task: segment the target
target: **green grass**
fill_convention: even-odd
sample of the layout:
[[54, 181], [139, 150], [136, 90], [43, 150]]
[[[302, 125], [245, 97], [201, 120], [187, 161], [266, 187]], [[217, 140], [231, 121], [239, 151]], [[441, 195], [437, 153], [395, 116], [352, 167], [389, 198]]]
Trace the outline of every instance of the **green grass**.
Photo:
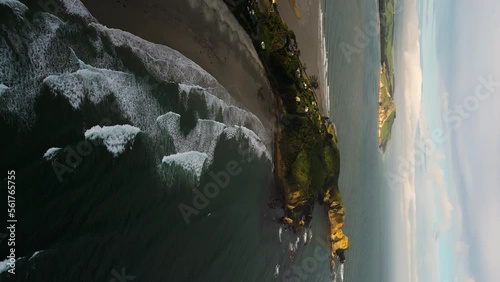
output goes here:
[[[335, 188], [331, 192], [340, 198], [337, 181], [340, 170], [340, 156], [335, 131], [329, 134], [323, 121], [317, 117], [321, 115], [317, 106], [312, 105], [316, 98], [311, 90], [305, 90], [303, 86], [304, 82], [309, 84], [308, 77], [303, 70], [298, 77], [296, 71], [301, 65], [299, 55], [288, 49], [288, 43], [296, 38], [294, 34], [277, 14], [266, 9], [259, 9], [258, 4], [252, 4], [258, 20], [258, 27], [248, 25], [245, 14], [238, 11], [245, 12], [246, 7], [238, 7], [235, 14], [242, 25], [250, 35], [257, 29], [258, 33], [253, 33], [254, 45], [265, 69], [275, 94], [280, 97], [286, 113], [292, 118], [281, 124], [281, 136], [278, 145], [281, 163], [279, 175], [283, 175], [285, 179], [280, 179], [292, 191], [300, 190], [306, 202], [310, 203], [322, 190]], [[291, 41], [285, 42], [283, 39], [285, 35]], [[265, 49], [260, 48], [263, 40], [265, 44]], [[300, 97], [300, 103], [296, 103], [296, 97]], [[308, 112], [304, 112], [307, 106]]]
[[390, 73], [384, 68], [382, 71], [381, 76], [380, 78], [385, 87], [379, 91], [381, 91], [381, 93], [380, 94], [382, 98], [382, 102], [381, 106], [384, 110], [388, 110], [393, 107], [395, 106], [390, 85], [391, 81]]
[[311, 183], [310, 174], [311, 167], [311, 163], [308, 157], [308, 152], [305, 150], [301, 150], [297, 156], [293, 164], [292, 165], [291, 172], [293, 179], [293, 181], [301, 187], [310, 187]]
[[379, 93], [381, 100], [379, 107], [379, 112], [390, 114], [382, 126], [380, 132], [379, 141], [379, 145], [384, 151], [391, 138], [391, 132], [395, 117], [396, 117], [396, 111], [394, 101], [394, 90], [395, 86], [394, 77], [394, 65], [393, 42], [395, 13], [394, 0], [379, 0], [379, 7], [381, 30], [380, 38], [381, 50], [381, 68], [380, 79], [384, 86]]
[[293, 187], [299, 186], [304, 195], [310, 199], [318, 194], [330, 177], [333, 177], [334, 181], [333, 186], [338, 187], [337, 183], [340, 170], [340, 155], [335, 138], [330, 139], [327, 137], [326, 130], [322, 133], [318, 132], [318, 125], [306, 116], [295, 116], [283, 130], [282, 142], [280, 142], [280, 150], [284, 166], [285, 164], [287, 182]]
[[394, 15], [395, 11], [394, 6], [394, 0], [380, 0], [379, 5], [380, 5], [381, 29], [381, 54], [382, 64], [386, 64], [389, 79], [387, 80], [388, 84], [390, 93], [392, 93], [394, 88], [394, 81], [393, 77], [394, 71], [393, 39], [394, 31], [394, 22], [395, 18]]
[[384, 150], [391, 138], [392, 126], [393, 126], [396, 115], [396, 113], [395, 111], [391, 113], [387, 120], [382, 127], [381, 132], [381, 140], [380, 145]]
[[[271, 33], [267, 27], [268, 26], [262, 25], [261, 30], [260, 28], [261, 39], [265, 44], [265, 46], [270, 46], [271, 42]], [[260, 51], [263, 56], [264, 56], [265, 60], [268, 60], [269, 58], [269, 49], [264, 50]]]

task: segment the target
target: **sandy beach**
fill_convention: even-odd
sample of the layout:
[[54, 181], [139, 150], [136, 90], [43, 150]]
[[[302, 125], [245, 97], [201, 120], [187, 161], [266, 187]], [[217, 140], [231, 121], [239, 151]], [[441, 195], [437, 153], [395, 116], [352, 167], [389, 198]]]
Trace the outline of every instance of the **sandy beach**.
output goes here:
[[264, 71], [249, 37], [238, 23], [224, 3], [220, 0], [214, 1], [177, 0], [167, 1], [155, 0], [131, 1], [123, 0], [111, 1], [83, 0], [84, 5], [100, 23], [110, 28], [120, 29], [141, 37], [151, 42], [168, 46], [178, 51], [199, 65], [217, 79], [235, 99], [243, 107], [255, 114], [267, 128], [272, 129], [276, 108], [275, 99]]
[[322, 39], [320, 6], [322, 0], [277, 0], [279, 13], [290, 29], [294, 31], [301, 54], [300, 59], [307, 67], [306, 71], [309, 76], [313, 75], [317, 75], [320, 81], [320, 88], [317, 92], [317, 97], [320, 108], [325, 115], [329, 110], [329, 106], [327, 102], [328, 98], [328, 88], [326, 78], [326, 68], [324, 65], [324, 60], [321, 43]]

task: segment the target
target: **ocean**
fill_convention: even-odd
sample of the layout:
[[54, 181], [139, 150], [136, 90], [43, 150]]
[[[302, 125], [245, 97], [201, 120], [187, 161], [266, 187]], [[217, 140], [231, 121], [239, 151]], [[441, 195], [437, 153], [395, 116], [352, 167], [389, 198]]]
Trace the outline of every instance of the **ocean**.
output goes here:
[[[2, 170], [16, 170], [17, 185], [16, 274], [0, 273], [2, 281], [332, 281], [328, 257], [328, 221], [323, 208], [315, 207], [311, 229], [299, 235], [285, 230], [279, 220], [284, 214], [273, 190], [270, 137], [260, 121], [233, 101], [226, 90], [207, 72], [175, 50], [158, 46], [126, 33], [99, 25], [76, 2], [66, 1], [63, 14], [39, 13], [33, 4], [27, 7], [14, 0], [0, 0], [4, 36], [0, 37], [1, 82], [0, 130], [9, 137], [1, 140]], [[336, 124], [341, 155], [340, 185], [347, 213], [345, 231], [351, 240], [345, 269], [337, 269], [336, 281], [388, 281], [390, 258], [384, 259], [390, 246], [388, 190], [383, 179], [384, 161], [377, 145], [377, 103], [380, 53], [378, 35], [369, 35], [365, 46], [356, 46], [356, 28], [364, 29], [366, 24], [376, 19], [376, 1], [324, 1], [323, 6], [330, 100], [330, 117]], [[359, 49], [351, 56], [345, 56], [345, 43]], [[290, 259], [290, 250], [298, 249], [296, 257]], [[6, 244], [1, 244], [1, 254], [7, 253]]]
[[391, 249], [391, 192], [384, 177], [387, 164], [378, 147], [377, 136], [378, 93], [380, 58], [380, 46], [379, 42], [377, 1], [323, 1], [324, 31], [326, 36], [328, 57], [328, 74], [330, 90], [330, 115], [336, 125], [341, 159], [341, 170], [339, 185], [346, 208], [346, 215], [344, 232], [350, 237], [350, 250], [346, 252], [345, 281], [390, 281]]

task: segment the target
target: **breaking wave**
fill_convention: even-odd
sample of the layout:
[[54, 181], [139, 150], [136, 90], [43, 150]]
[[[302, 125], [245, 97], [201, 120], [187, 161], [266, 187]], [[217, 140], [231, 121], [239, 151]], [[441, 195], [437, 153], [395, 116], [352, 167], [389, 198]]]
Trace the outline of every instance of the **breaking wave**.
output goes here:
[[[39, 110], [56, 116], [61, 109], [67, 107], [77, 121], [62, 123], [66, 126], [79, 126], [71, 132], [80, 132], [79, 138], [92, 136], [111, 126], [116, 129], [127, 127], [140, 129], [153, 154], [161, 173], [184, 170], [194, 184], [198, 181], [205, 165], [213, 163], [215, 149], [219, 141], [230, 139], [250, 144], [250, 153], [271, 161], [270, 147], [272, 139], [256, 116], [242, 108], [229, 94], [216, 79], [198, 65], [177, 51], [163, 45], [155, 44], [124, 31], [108, 28], [98, 23], [79, 1], [61, 1], [63, 13], [37, 12], [32, 16], [29, 7], [17, 1], [0, 0], [0, 9], [5, 10], [6, 17], [1, 19], [0, 32], [8, 35], [0, 37], [0, 65], [5, 66], [0, 69], [0, 122], [16, 133], [33, 132], [33, 127], [38, 126]], [[100, 135], [102, 143], [115, 156], [124, 153], [130, 139]], [[49, 161], [58, 152], [54, 149], [69, 145], [59, 142], [55, 144], [44, 144], [42, 157]], [[194, 160], [201, 165], [187, 166], [186, 159]], [[100, 125], [99, 120], [107, 122]]]
[[188, 185], [190, 187], [198, 186], [202, 174], [206, 168], [206, 161], [208, 158], [207, 154], [194, 151], [188, 151], [190, 152], [178, 153], [163, 157], [160, 167], [161, 175], [166, 183], [170, 187], [176, 187], [184, 185]]

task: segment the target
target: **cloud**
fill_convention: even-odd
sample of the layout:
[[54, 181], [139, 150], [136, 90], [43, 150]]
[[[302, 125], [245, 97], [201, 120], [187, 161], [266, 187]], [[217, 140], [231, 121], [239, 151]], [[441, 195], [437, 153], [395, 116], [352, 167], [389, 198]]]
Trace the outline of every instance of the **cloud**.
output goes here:
[[417, 224], [415, 170], [410, 167], [401, 168], [410, 160], [415, 159], [415, 137], [419, 120], [422, 89], [422, 71], [420, 63], [420, 45], [419, 41], [420, 33], [415, 0], [404, 1], [404, 7], [401, 17], [405, 20], [401, 24], [401, 32], [394, 36], [399, 43], [395, 53], [396, 59], [396, 78], [395, 99], [398, 115], [393, 128], [392, 147], [394, 151], [390, 152], [393, 160], [389, 162], [389, 170], [398, 172], [405, 176], [403, 181], [391, 188], [398, 194], [395, 198], [399, 199], [398, 206], [398, 213], [399, 217], [394, 225], [395, 247], [395, 265], [391, 267], [394, 271], [391, 281], [418, 281], [417, 264], [417, 237], [416, 232]]
[[[451, 226], [452, 222], [452, 213], [454, 209], [450, 201], [447, 185], [445, 182], [445, 174], [442, 168], [437, 165], [433, 160], [429, 166], [427, 172], [427, 176], [430, 180], [432, 187], [434, 187], [436, 192], [437, 204], [439, 206], [441, 215], [441, 219], [437, 227], [437, 236], [449, 230]], [[442, 153], [436, 153], [435, 156], [442, 156]]]
[[[488, 99], [481, 101], [477, 110], [470, 113], [469, 117], [465, 120], [463, 126], [454, 132], [452, 148], [453, 159], [457, 161], [453, 163], [454, 178], [457, 179], [458, 194], [463, 210], [464, 234], [462, 239], [468, 247], [467, 256], [460, 259], [458, 267], [463, 266], [469, 266], [468, 271], [461, 274], [461, 280], [470, 279], [487, 282], [498, 280], [498, 269], [497, 265], [500, 260], [500, 244], [498, 240], [500, 233], [497, 217], [500, 212], [500, 191], [498, 187], [500, 180], [498, 169], [500, 165], [500, 130], [498, 123], [500, 108], [500, 87], [495, 87], [494, 91]], [[451, 39], [456, 43], [457, 54], [450, 60], [456, 61], [456, 67], [452, 71], [451, 79], [447, 82], [453, 95], [449, 97], [451, 105], [461, 104], [474, 93], [474, 89], [479, 85], [478, 77], [492, 77], [495, 82], [500, 80], [500, 66], [496, 63], [500, 58], [500, 41], [498, 36], [493, 36], [493, 27], [500, 26], [500, 19], [496, 16], [500, 11], [500, 3], [490, 0], [486, 0], [479, 5], [468, 1], [457, 1], [457, 18], [461, 18], [453, 28], [459, 31], [456, 38]]]

